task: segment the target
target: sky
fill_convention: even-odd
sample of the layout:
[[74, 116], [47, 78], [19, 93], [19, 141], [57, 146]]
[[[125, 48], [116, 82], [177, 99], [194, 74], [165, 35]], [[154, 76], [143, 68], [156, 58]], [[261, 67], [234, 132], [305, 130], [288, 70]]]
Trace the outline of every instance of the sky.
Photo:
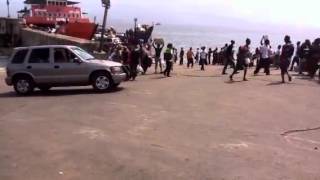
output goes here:
[[[109, 15], [109, 21], [117, 20], [132, 21], [134, 17], [146, 22], [159, 22], [163, 24], [190, 24], [216, 26], [222, 25], [240, 27], [245, 24], [257, 27], [272, 25], [290, 25], [298, 28], [302, 27], [320, 28], [320, 23], [318, 11], [320, 4], [320, 0], [269, 0], [265, 1], [261, 0], [159, 0], [111, 0], [111, 7]], [[101, 4], [101, 0], [78, 0], [83, 10], [87, 12], [90, 18], [97, 17], [101, 22], [103, 11]], [[10, 0], [11, 4], [11, 12], [16, 16], [15, 12], [23, 7], [23, 0]], [[6, 0], [0, 0], [0, 16], [4, 16], [7, 14], [6, 5]]]

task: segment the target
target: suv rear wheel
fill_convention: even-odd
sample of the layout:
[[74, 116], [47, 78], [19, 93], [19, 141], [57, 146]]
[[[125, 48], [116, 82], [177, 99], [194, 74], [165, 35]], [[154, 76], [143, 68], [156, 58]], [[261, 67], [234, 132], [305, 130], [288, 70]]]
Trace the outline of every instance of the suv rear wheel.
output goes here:
[[14, 82], [14, 88], [17, 94], [22, 95], [27, 95], [31, 93], [34, 89], [34, 84], [31, 78], [26, 76], [20, 76], [22, 77], [17, 77], [17, 78]]
[[93, 76], [92, 80], [93, 88], [98, 91], [103, 92], [110, 90], [113, 86], [113, 82], [109, 75], [106, 73], [97, 73], [97, 74]]

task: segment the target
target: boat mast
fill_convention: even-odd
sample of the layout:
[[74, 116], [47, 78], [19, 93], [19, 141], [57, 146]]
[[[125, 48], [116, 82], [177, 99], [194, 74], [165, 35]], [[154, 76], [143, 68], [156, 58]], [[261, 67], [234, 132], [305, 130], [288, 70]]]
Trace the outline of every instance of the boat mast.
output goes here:
[[10, 18], [10, 6], [9, 8], [10, 4], [9, 0], [7, 0], [7, 13], [8, 13], [7, 17]]
[[101, 52], [102, 52], [104, 41], [104, 37], [106, 25], [106, 23], [108, 11], [110, 7], [110, 0], [102, 0], [102, 4], [105, 9], [103, 21], [101, 35], [99, 50]]

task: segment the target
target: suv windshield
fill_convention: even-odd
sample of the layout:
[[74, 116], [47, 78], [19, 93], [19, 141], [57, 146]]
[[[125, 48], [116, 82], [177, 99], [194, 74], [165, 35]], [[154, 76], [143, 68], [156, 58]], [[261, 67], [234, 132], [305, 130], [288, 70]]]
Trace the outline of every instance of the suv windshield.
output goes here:
[[85, 60], [91, 60], [95, 59], [95, 58], [84, 50], [80, 48], [76, 47], [72, 48], [71, 48], [74, 52], [76, 54], [80, 57]]

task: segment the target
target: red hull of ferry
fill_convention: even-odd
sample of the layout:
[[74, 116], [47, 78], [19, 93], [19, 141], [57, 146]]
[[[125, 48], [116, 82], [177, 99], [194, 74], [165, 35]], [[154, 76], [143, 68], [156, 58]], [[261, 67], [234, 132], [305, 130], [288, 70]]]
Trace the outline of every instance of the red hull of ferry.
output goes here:
[[[32, 25], [44, 27], [49, 27], [54, 28], [58, 25], [59, 27], [56, 33], [65, 35], [84, 39], [91, 40], [95, 33], [97, 28], [97, 24], [91, 23], [89, 19], [85, 17], [82, 17], [82, 12], [80, 8], [75, 6], [69, 6], [65, 4], [61, 4], [58, 2], [54, 4], [32, 4], [31, 7], [30, 13], [24, 17], [27, 25]], [[64, 2], [67, 3], [67, 1]]]
[[70, 23], [62, 25], [58, 30], [57, 33], [69, 36], [85, 39], [90, 40], [92, 39], [97, 29], [97, 25], [92, 23], [76, 22], [72, 23]]

